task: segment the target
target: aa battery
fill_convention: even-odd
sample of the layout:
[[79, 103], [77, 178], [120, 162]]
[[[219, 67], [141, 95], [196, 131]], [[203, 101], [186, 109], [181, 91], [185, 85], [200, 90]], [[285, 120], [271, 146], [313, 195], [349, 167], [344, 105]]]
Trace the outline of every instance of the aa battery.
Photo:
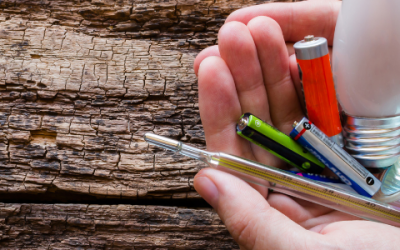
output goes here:
[[311, 152], [340, 178], [344, 183], [352, 187], [355, 191], [364, 196], [371, 197], [381, 188], [381, 182], [359, 163], [338, 145], [330, 140], [327, 136], [306, 118], [303, 118], [299, 123], [295, 122], [294, 128], [290, 134], [291, 137]]
[[311, 35], [304, 38], [305, 39], [294, 44], [295, 51], [305, 104], [308, 119], [313, 123], [332, 140], [342, 147], [343, 147], [343, 138], [341, 132], [342, 130], [338, 106], [331, 67], [328, 45], [326, 39], [322, 37], [315, 37]]
[[253, 115], [249, 113], [245, 113], [241, 118], [236, 128], [237, 134], [264, 149], [293, 166], [303, 171], [317, 174], [322, 172], [325, 166], [313, 155], [287, 135], [281, 132], [277, 129]]
[[320, 175], [322, 174], [304, 173], [296, 171], [288, 171], [295, 174], [309, 179], [326, 183], [339, 183], [343, 184], [343, 183], [340, 179], [340, 178], [330, 176]]
[[[318, 174], [295, 172], [297, 171], [288, 171], [295, 174], [312, 180], [317, 181], [326, 185], [344, 190], [351, 193], [357, 193], [355, 190], [346, 184], [343, 183], [340, 178], [328, 176]], [[376, 195], [375, 193], [375, 195], [374, 198]]]

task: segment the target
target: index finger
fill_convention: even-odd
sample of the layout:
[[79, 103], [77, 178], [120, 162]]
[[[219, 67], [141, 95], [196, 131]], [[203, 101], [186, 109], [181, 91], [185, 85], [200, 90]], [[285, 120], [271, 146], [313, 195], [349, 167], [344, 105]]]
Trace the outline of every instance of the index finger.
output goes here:
[[330, 45], [332, 45], [337, 17], [340, 9], [341, 3], [340, 1], [306, 1], [308, 2], [285, 3], [271, 3], [243, 8], [232, 13], [226, 20], [226, 22], [237, 21], [246, 24], [252, 19], [258, 16], [266, 16], [275, 20], [280, 26], [284, 35], [285, 41], [295, 42], [303, 39], [307, 35], [311, 34], [315, 36], [325, 37]]

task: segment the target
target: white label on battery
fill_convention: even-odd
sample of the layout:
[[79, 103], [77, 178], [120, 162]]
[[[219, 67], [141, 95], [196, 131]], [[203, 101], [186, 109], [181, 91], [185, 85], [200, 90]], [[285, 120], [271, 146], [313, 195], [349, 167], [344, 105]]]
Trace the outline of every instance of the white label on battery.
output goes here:
[[312, 133], [334, 152], [346, 163], [352, 167], [361, 177], [365, 179], [370, 173], [359, 163], [345, 151], [338, 145], [335, 143], [321, 131], [315, 126], [312, 125], [310, 131]]

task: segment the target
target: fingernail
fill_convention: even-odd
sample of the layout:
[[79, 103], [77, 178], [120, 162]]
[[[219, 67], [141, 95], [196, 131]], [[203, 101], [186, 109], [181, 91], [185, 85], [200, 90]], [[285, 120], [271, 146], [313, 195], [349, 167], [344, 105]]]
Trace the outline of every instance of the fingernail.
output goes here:
[[213, 182], [207, 176], [201, 175], [196, 177], [194, 180], [194, 186], [197, 192], [215, 209], [217, 209], [218, 203], [219, 193], [217, 188]]

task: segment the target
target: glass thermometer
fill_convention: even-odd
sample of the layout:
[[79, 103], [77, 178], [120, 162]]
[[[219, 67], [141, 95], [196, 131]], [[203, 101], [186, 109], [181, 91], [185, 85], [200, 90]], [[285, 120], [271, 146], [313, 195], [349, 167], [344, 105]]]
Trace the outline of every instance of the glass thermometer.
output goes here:
[[198, 149], [194, 147], [186, 145], [182, 142], [165, 137], [150, 133], [146, 133], [144, 137], [146, 141], [157, 146], [170, 150], [203, 162], [212, 167], [232, 174], [246, 181], [267, 187], [275, 191], [312, 202], [368, 220], [384, 223], [391, 225], [400, 227], [400, 211], [390, 205], [353, 193], [299, 176], [274, 167], [272, 167], [242, 158], [220, 152], [210, 152]]

